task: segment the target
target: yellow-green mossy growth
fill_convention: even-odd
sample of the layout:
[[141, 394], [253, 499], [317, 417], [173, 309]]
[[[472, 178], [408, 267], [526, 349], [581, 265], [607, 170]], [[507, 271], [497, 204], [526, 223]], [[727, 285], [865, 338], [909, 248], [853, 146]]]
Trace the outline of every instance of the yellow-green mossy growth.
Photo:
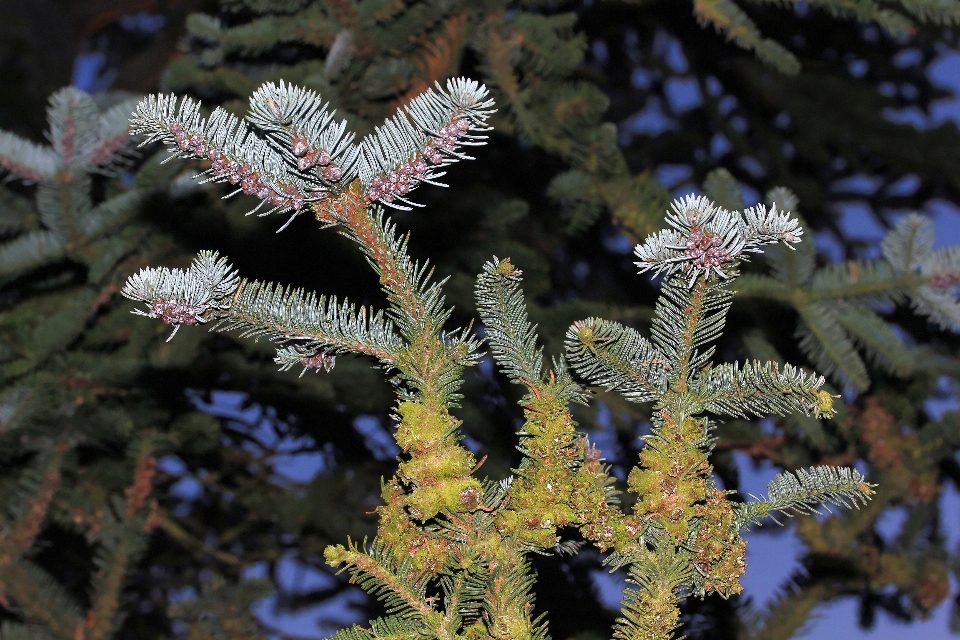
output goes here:
[[406, 509], [407, 495], [395, 479], [383, 487], [382, 496], [386, 504], [376, 508], [380, 521], [378, 532], [378, 540], [390, 548], [403, 549], [410, 558], [415, 570], [426, 570], [436, 574], [441, 570], [450, 555], [450, 546], [447, 540], [420, 530], [410, 519]]
[[607, 470], [600, 458], [600, 452], [582, 439], [578, 448], [578, 458], [583, 461], [572, 479], [571, 505], [581, 525], [580, 529], [583, 535], [597, 545], [601, 553], [613, 547], [625, 555], [630, 555], [637, 547], [637, 537], [644, 530], [637, 515], [624, 515], [618, 508], [607, 503], [607, 490], [610, 480]]
[[645, 516], [657, 516], [658, 523], [680, 544], [687, 539], [690, 519], [695, 516], [692, 506], [707, 499], [707, 485], [704, 476], [710, 469], [706, 455], [694, 444], [688, 443], [700, 441], [700, 426], [697, 420], [687, 417], [679, 426], [672, 420], [666, 420], [656, 435], [650, 438], [640, 454], [640, 466], [633, 469], [628, 478], [628, 487], [641, 497], [635, 505], [635, 513]]
[[395, 437], [397, 443], [403, 450], [417, 454], [436, 447], [456, 426], [456, 421], [449, 414], [445, 415], [432, 410], [424, 405], [413, 401], [408, 401], [400, 404], [397, 410], [401, 418]]
[[464, 629], [462, 635], [467, 640], [485, 640], [490, 637], [486, 625], [484, 625], [482, 621], [476, 620]]
[[442, 511], [461, 512], [473, 510], [478, 506], [482, 495], [482, 489], [479, 481], [468, 476], [477, 464], [473, 454], [457, 444], [453, 434], [458, 424], [457, 420], [445, 411], [437, 411], [417, 402], [408, 401], [400, 404], [398, 408], [401, 420], [395, 437], [399, 445], [411, 454], [411, 459], [400, 465], [399, 475], [414, 486], [405, 502], [411, 516], [420, 521], [426, 521]]
[[489, 638], [500, 640], [530, 640], [533, 636], [532, 630], [529, 619], [525, 616], [518, 613], [506, 612], [496, 617], [495, 621], [489, 630], [488, 635]]
[[714, 591], [725, 597], [742, 592], [740, 580], [746, 569], [745, 556], [746, 543], [741, 538], [735, 523], [735, 516], [731, 503], [726, 499], [723, 490], [711, 489], [705, 503], [697, 506], [696, 510], [697, 516], [700, 520], [696, 533], [693, 548], [694, 555], [693, 562], [698, 571], [704, 576], [704, 585], [707, 592]]
[[411, 516], [420, 521], [425, 521], [435, 516], [442, 511], [446, 511], [455, 513], [474, 510], [478, 506], [481, 495], [481, 486], [478, 480], [471, 478], [460, 478], [437, 482], [435, 485], [417, 487], [411, 492], [406, 501], [407, 508]]
[[577, 458], [577, 436], [574, 430], [575, 426], [566, 405], [549, 393], [550, 386], [528, 395], [524, 411], [526, 422], [521, 432], [525, 437], [520, 448], [530, 461], [519, 473], [510, 493], [510, 503], [499, 519], [498, 528], [507, 535], [513, 535], [526, 544], [548, 548], [557, 543], [556, 529], [577, 521], [577, 517], [571, 505], [574, 473], [572, 467]]
[[674, 640], [674, 632], [679, 625], [680, 612], [678, 606], [678, 599], [674, 589], [670, 586], [654, 580], [638, 588], [634, 595], [635, 600], [628, 603], [629, 608], [635, 613], [630, 625], [622, 624], [615, 629], [614, 638], [618, 640]]

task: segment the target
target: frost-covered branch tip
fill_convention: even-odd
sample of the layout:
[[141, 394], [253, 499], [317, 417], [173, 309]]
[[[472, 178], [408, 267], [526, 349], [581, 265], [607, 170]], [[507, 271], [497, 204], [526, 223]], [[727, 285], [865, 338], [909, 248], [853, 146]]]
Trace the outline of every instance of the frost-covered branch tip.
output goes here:
[[241, 193], [256, 196], [261, 202], [251, 213], [268, 206], [263, 214], [291, 212], [294, 219], [312, 201], [338, 196], [357, 178], [364, 199], [407, 210], [413, 204], [406, 195], [422, 183], [438, 184], [444, 166], [469, 157], [460, 150], [465, 146], [483, 144], [486, 136], [476, 135], [489, 129], [485, 121], [493, 112], [493, 102], [487, 98], [487, 89], [474, 81], [458, 77], [421, 94], [357, 145], [344, 120], [336, 120], [318, 93], [285, 82], [264, 84], [250, 97], [250, 113], [244, 122], [219, 107], [203, 119], [198, 101], [169, 95], [152, 95], [140, 102], [132, 120], [134, 133], [146, 135], [145, 144], [159, 139], [170, 145], [175, 157], [210, 160], [210, 168], [202, 173], [208, 180], [238, 185], [238, 189], [226, 197]]
[[728, 278], [733, 275], [738, 261], [747, 259], [746, 254], [760, 252], [762, 245], [780, 242], [789, 246], [800, 241], [803, 231], [798, 222], [789, 212], [779, 211], [775, 204], [768, 210], [762, 203], [747, 209], [741, 214], [718, 207], [705, 197], [689, 195], [684, 198], [675, 200], [666, 217], [667, 223], [672, 227], [650, 236], [635, 248], [635, 255], [641, 260], [636, 263], [641, 273], [652, 270], [656, 276], [662, 273], [669, 275], [681, 271], [689, 275], [691, 284], [698, 276]]
[[216, 319], [217, 312], [229, 308], [231, 300], [239, 285], [240, 279], [224, 258], [220, 258], [216, 252], [201, 251], [188, 270], [161, 268], [146, 268], [128, 279], [121, 292], [125, 297], [146, 303], [147, 310], [134, 310], [139, 315], [162, 320], [175, 328], [168, 339], [172, 339], [181, 325], [203, 324]]
[[462, 159], [473, 159], [460, 151], [461, 146], [473, 146], [485, 144], [486, 136], [476, 134], [491, 129], [485, 123], [493, 111], [493, 101], [487, 98], [488, 92], [485, 86], [464, 78], [456, 78], [448, 81], [444, 91], [437, 82], [436, 91], [430, 89], [411, 101], [400, 113], [388, 120], [371, 135], [363, 140], [358, 167], [360, 179], [369, 201], [378, 201], [404, 210], [415, 204], [405, 196], [422, 183], [441, 184], [435, 181], [445, 174], [438, 169]]

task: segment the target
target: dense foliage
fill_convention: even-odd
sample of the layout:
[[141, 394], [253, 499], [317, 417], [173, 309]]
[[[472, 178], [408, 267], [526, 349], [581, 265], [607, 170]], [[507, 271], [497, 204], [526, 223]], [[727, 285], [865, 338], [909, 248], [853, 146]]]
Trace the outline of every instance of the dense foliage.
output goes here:
[[[861, 26], [812, 7], [743, 7], [763, 37], [788, 49], [801, 62], [798, 75], [785, 75], [696, 23], [688, 7], [669, 2], [502, 6], [495, 3], [329, 3], [325, 2], [226, 2], [218, 14], [191, 16], [186, 55], [173, 60], [162, 82], [243, 116], [246, 97], [264, 82], [291, 82], [320, 93], [361, 137], [437, 80], [461, 73], [482, 80], [499, 103], [489, 147], [448, 176], [452, 190], [422, 188], [414, 194], [427, 210], [393, 215], [416, 256], [429, 256], [443, 277], [455, 327], [479, 315], [473, 295], [475, 274], [490, 255], [507, 256], [524, 271], [527, 308], [549, 355], [562, 354], [564, 329], [579, 318], [604, 317], [647, 332], [657, 291], [637, 279], [624, 255], [633, 243], [660, 227], [672, 195], [699, 189], [728, 210], [743, 209], [780, 184], [797, 194], [808, 233], [796, 251], [772, 249], [738, 279], [728, 330], [717, 346], [721, 363], [753, 358], [810, 365], [846, 394], [835, 418], [823, 423], [797, 416], [774, 421], [729, 420], [719, 428], [711, 462], [723, 487], [736, 488], [744, 453], [784, 468], [858, 464], [878, 486], [872, 502], [853, 516], [796, 522], [805, 547], [804, 573], [763, 613], [741, 599], [690, 601], [685, 606], [686, 633], [786, 638], [797, 630], [817, 604], [845, 594], [859, 597], [865, 624], [878, 606], [901, 618], [926, 614], [948, 597], [951, 560], [937, 498], [945, 482], [958, 482], [956, 412], [938, 413], [927, 403], [954, 388], [957, 341], [910, 310], [911, 305], [949, 329], [951, 276], [926, 254], [903, 257], [903, 235], [914, 234], [925, 252], [934, 242], [927, 222], [900, 213], [938, 198], [957, 201], [958, 130], [950, 123], [920, 128], [896, 120], [899, 114], [927, 114], [943, 93], [926, 74], [954, 33], [921, 26], [912, 36], [891, 35], [868, 20]], [[324, 546], [372, 534], [380, 479], [394, 473], [390, 389], [364, 362], [342, 356], [328, 375], [273, 372], [271, 346], [184, 329], [170, 342], [149, 323], [132, 320], [118, 294], [123, 279], [149, 263], [187, 266], [196, 250], [217, 249], [250, 277], [349, 296], [361, 308], [381, 306], [377, 283], [348, 245], [298, 220], [276, 237], [263, 231], [281, 226], [241, 217], [258, 203], [244, 194], [222, 202], [223, 188], [189, 182], [176, 165], [148, 161], [131, 183], [130, 164], [73, 189], [93, 211], [132, 189], [148, 196], [133, 219], [69, 242], [65, 250], [9, 272], [3, 288], [5, 393], [22, 393], [28, 404], [4, 397], [4, 482], [16, 522], [30, 496], [51, 492], [51, 465], [62, 464], [59, 481], [27, 555], [54, 577], [83, 612], [120, 592], [119, 582], [88, 595], [88, 578], [116, 533], [96, 535], [99, 506], [134, 483], [141, 443], [132, 434], [152, 433], [150, 455], [157, 457], [151, 542], [123, 572], [121, 633], [251, 634], [256, 623], [244, 612], [265, 586], [241, 576], [273, 577], [277, 611], [299, 610], [321, 601], [358, 602], [345, 582], [325, 578], [303, 588], [288, 580], [291, 565], [324, 570]], [[459, 410], [475, 455], [486, 456], [481, 474], [502, 478], [515, 466], [516, 392], [485, 362], [466, 373]], [[552, 634], [604, 633], [614, 618], [594, 601], [589, 550], [578, 557], [539, 560], [538, 610], [550, 610]], [[632, 404], [603, 392], [591, 409], [574, 405], [574, 416], [623, 482], [650, 417], [649, 404]], [[57, 230], [35, 184], [13, 181], [4, 203], [4, 246]], [[74, 439], [64, 457], [40, 457], [70, 424]], [[877, 231], [872, 238], [847, 222], [853, 204]], [[893, 538], [877, 525], [891, 512], [907, 516]], [[704, 19], [736, 7], [697, 3]], [[110, 245], [116, 253], [95, 270], [98, 250]], [[13, 600], [10, 620], [24, 621], [26, 609]], [[23, 162], [19, 146], [3, 156]]]

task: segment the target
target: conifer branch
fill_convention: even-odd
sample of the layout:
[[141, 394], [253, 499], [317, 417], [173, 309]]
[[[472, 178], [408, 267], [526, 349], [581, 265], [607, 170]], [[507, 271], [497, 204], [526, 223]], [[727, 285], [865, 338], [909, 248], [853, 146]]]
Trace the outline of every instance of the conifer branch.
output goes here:
[[52, 178], [59, 168], [59, 163], [56, 155], [50, 148], [39, 145], [6, 131], [0, 131], [0, 168], [11, 173], [21, 179], [30, 182], [38, 182]]
[[782, 73], [793, 75], [800, 71], [800, 64], [796, 57], [782, 45], [769, 38], [764, 38], [755, 24], [742, 9], [730, 0], [694, 0], [694, 12], [701, 25], [712, 24], [718, 32], [723, 33], [728, 39], [744, 49], [752, 50], [759, 58]]
[[161, 268], [146, 268], [129, 278], [121, 292], [125, 297], [146, 303], [148, 307], [147, 311], [135, 310], [134, 314], [161, 319], [175, 328], [168, 340], [172, 339], [181, 326], [208, 323], [229, 310], [240, 283], [239, 277], [225, 259], [210, 251], [202, 251], [194, 260], [189, 270]]
[[548, 381], [543, 372], [543, 348], [537, 346], [536, 326], [530, 323], [527, 315], [526, 306], [520, 286], [522, 271], [515, 269], [508, 259], [502, 260], [495, 258], [487, 262], [477, 280], [475, 291], [478, 309], [494, 359], [501, 365], [501, 369], [514, 383], [525, 384], [543, 393], [548, 390], [564, 403], [573, 401], [584, 402], [584, 395], [578, 386], [571, 380], [563, 361], [555, 362]]
[[565, 344], [568, 359], [577, 374], [606, 389], [616, 391], [632, 402], [644, 402], [660, 399], [666, 388], [671, 364], [651, 343], [636, 331], [618, 323], [597, 318], [587, 318], [572, 325], [567, 331]]
[[61, 466], [64, 456], [69, 449], [69, 444], [65, 436], [53, 445], [48, 453], [41, 454], [32, 466], [28, 468], [21, 478], [18, 488], [11, 499], [8, 508], [10, 519], [0, 530], [0, 552], [3, 556], [3, 562], [9, 562], [18, 555], [25, 554], [32, 548], [46, 521], [50, 505], [61, 484]]
[[538, 385], [543, 382], [543, 349], [536, 344], [537, 339], [536, 326], [529, 322], [520, 285], [522, 271], [515, 269], [508, 259], [502, 261], [494, 257], [493, 261], [486, 262], [477, 280], [475, 293], [478, 303], [478, 311], [484, 324], [487, 341], [491, 346], [494, 358], [501, 367], [501, 371], [509, 376], [513, 382], [525, 381], [529, 384]]
[[774, 362], [761, 363], [755, 360], [743, 363], [723, 364], [710, 368], [703, 377], [704, 389], [698, 391], [705, 399], [705, 409], [716, 414], [747, 418], [748, 412], [758, 416], [777, 415], [787, 415], [793, 413], [823, 417], [830, 414], [819, 409], [826, 401], [821, 390], [825, 378], [807, 374], [800, 369], [788, 364], [781, 366]]
[[333, 182], [321, 177], [288, 170], [284, 155], [266, 140], [259, 137], [243, 122], [221, 108], [215, 109], [208, 118], [201, 118], [200, 104], [187, 97], [180, 100], [174, 95], [152, 95], [139, 103], [132, 122], [132, 133], [145, 135], [144, 145], [159, 139], [169, 145], [173, 157], [211, 160], [211, 167], [203, 174], [209, 174], [209, 180], [229, 183], [241, 187], [229, 195], [242, 192], [256, 197], [261, 201], [250, 213], [256, 212], [266, 204], [268, 209], [262, 216], [275, 212], [292, 212], [291, 221], [302, 211], [307, 201], [321, 198]]
[[57, 232], [46, 230], [38, 230], [23, 235], [0, 246], [0, 277], [5, 279], [43, 264], [56, 260], [64, 255], [66, 247], [66, 240]]
[[329, 639], [332, 640], [370, 640], [374, 638], [378, 640], [415, 640], [422, 637], [423, 627], [416, 622], [396, 616], [389, 616], [369, 621], [370, 629], [364, 629], [357, 625], [340, 630]]
[[451, 640], [439, 622], [443, 619], [426, 598], [426, 590], [431, 574], [414, 570], [409, 558], [395, 559], [393, 551], [375, 541], [366, 552], [362, 552], [354, 544], [347, 548], [340, 545], [328, 548], [325, 553], [328, 563], [336, 567], [343, 565], [343, 569], [350, 573], [351, 581], [384, 602], [387, 614], [417, 621], [436, 635], [439, 640]]
[[111, 509], [106, 510], [103, 526], [97, 537], [98, 547], [94, 557], [94, 564], [97, 569], [91, 581], [91, 595], [92, 605], [87, 614], [87, 625], [86, 640], [105, 640], [121, 625], [123, 616], [120, 612], [125, 577], [130, 567], [145, 549], [148, 541], [149, 526], [145, 526], [147, 518], [144, 508], [153, 489], [156, 461], [152, 454], [153, 438], [148, 432], [132, 449], [136, 457], [133, 481], [126, 491], [126, 501], [116, 496]]
[[[899, 304], [909, 301], [915, 312], [925, 316], [944, 329], [960, 330], [960, 251], [951, 246], [934, 251], [934, 231], [929, 221], [917, 215], [909, 215], [900, 220], [881, 243], [883, 258], [843, 262], [816, 268], [814, 247], [800, 247], [797, 252], [771, 251], [769, 256], [773, 276], [748, 274], [737, 283], [739, 296], [777, 300], [793, 307], [801, 318], [795, 334], [803, 352], [822, 373], [851, 388], [862, 391], [870, 385], [866, 364], [857, 352], [860, 348], [880, 367], [895, 375], [907, 375], [913, 368], [913, 358], [908, 348], [873, 307], [879, 304]], [[781, 187], [777, 196], [796, 203], [796, 197]]]
[[462, 366], [476, 364], [479, 343], [466, 332], [458, 334], [444, 332], [443, 327], [452, 310], [444, 308], [443, 281], [431, 283], [432, 270], [428, 263], [421, 264], [412, 260], [407, 251], [407, 238], [398, 238], [395, 226], [378, 206], [370, 205], [362, 195], [358, 184], [354, 183], [350, 190], [339, 199], [328, 204], [320, 203], [315, 207], [318, 219], [341, 225], [344, 233], [358, 244], [379, 277], [390, 306], [388, 314], [410, 346], [395, 362], [402, 376], [415, 388], [423, 393], [428, 406], [447, 406], [457, 399], [456, 392], [461, 384]]
[[873, 492], [872, 487], [856, 469], [826, 466], [822, 466], [794, 472], [786, 471], [778, 474], [767, 486], [769, 498], [745, 503], [737, 508], [737, 525], [742, 528], [752, 523], [759, 523], [764, 517], [773, 517], [774, 511], [789, 516], [821, 513], [820, 506], [829, 511], [829, 505], [858, 508], [869, 500]]
[[302, 340], [305, 345], [297, 345], [297, 353], [322, 351], [330, 355], [350, 352], [373, 356], [388, 365], [393, 362], [394, 354], [404, 347], [404, 343], [393, 331], [393, 325], [381, 311], [373, 312], [364, 307], [359, 309], [345, 301], [339, 303], [335, 297], [328, 298], [300, 290], [267, 283], [243, 281], [229, 312], [218, 323], [217, 330], [243, 329], [240, 337], [256, 337], [265, 334], [275, 341]]
[[[19, 609], [18, 613], [30, 624], [42, 627], [59, 640], [73, 640], [78, 633], [82, 633], [85, 622], [81, 611], [70, 594], [48, 573], [29, 560], [19, 558], [11, 564], [0, 564], [0, 584], [5, 586]], [[9, 592], [9, 587], [14, 585], [18, 588], [13, 592]]]
[[674, 201], [665, 221], [673, 228], [648, 237], [643, 244], [637, 246], [634, 253], [640, 260], [636, 263], [641, 273], [651, 272], [655, 275], [672, 275], [680, 272], [689, 277], [691, 285], [702, 274], [708, 279], [720, 278], [725, 279], [734, 274], [737, 262], [749, 259], [747, 254], [759, 252], [762, 245], [780, 243], [789, 246], [800, 241], [803, 232], [797, 220], [788, 212], [778, 211], [775, 205], [769, 210], [762, 204], [748, 209], [741, 214], [717, 207], [704, 196], [688, 196]]
[[[443, 329], [451, 314], [429, 265], [411, 259], [406, 241], [376, 202], [408, 204], [408, 190], [439, 176], [429, 167], [464, 159], [457, 145], [481, 141], [468, 132], [483, 129], [491, 107], [483, 86], [456, 79], [443, 91], [425, 93], [357, 146], [315, 93], [282, 83], [264, 85], [251, 99], [251, 122], [261, 133], [219, 111], [204, 120], [193, 101], [157, 96], [141, 103], [135, 122], [141, 132], [177, 145], [179, 155], [212, 160], [211, 179], [231, 181], [260, 196], [248, 178], [255, 173], [271, 191], [260, 198], [287, 212], [310, 208], [323, 225], [336, 226], [363, 251], [380, 280], [389, 308], [369, 318], [346, 304], [280, 286], [241, 280], [216, 253], [202, 252], [189, 270], [147, 269], [131, 278], [122, 293], [149, 305], [145, 314], [177, 326], [218, 321], [217, 327], [285, 342], [277, 361], [286, 366], [305, 359], [327, 369], [339, 350], [366, 353], [399, 370], [396, 442], [404, 453], [395, 477], [383, 485], [378, 534], [370, 548], [328, 546], [326, 560], [350, 572], [351, 580], [386, 603], [388, 618], [340, 633], [340, 639], [433, 637], [442, 640], [487, 636], [546, 640], [546, 624], [533, 616], [533, 577], [526, 554], [571, 548], [557, 537], [559, 528], [575, 526], [601, 549], [612, 549], [611, 564], [628, 566], [638, 588], [628, 595], [615, 637], [668, 639], [678, 624], [681, 597], [739, 593], [746, 548], [739, 531], [746, 521], [715, 483], [708, 456], [714, 444], [711, 420], [697, 415], [707, 410], [734, 415], [799, 412], [829, 416], [833, 399], [821, 390], [822, 378], [760, 362], [711, 368], [712, 342], [722, 334], [739, 263], [768, 244], [797, 244], [803, 232], [798, 219], [774, 206], [730, 212], [696, 196], [676, 201], [667, 217], [671, 229], [649, 237], [636, 249], [639, 271], [669, 276], [656, 307], [651, 340], [618, 324], [590, 317], [567, 332], [567, 349], [578, 373], [631, 399], [655, 402], [651, 434], [626, 482], [638, 496], [630, 516], [619, 511], [611, 477], [598, 452], [577, 434], [567, 403], [586, 397], [567, 375], [562, 359], [547, 376], [519, 285], [519, 273], [508, 260], [487, 262], [477, 282], [478, 304], [495, 360], [513, 380], [527, 385], [519, 447], [524, 456], [515, 476], [499, 484], [475, 480], [476, 459], [456, 441], [460, 422], [452, 414], [464, 366], [476, 363], [479, 341], [467, 332], [448, 333]], [[840, 504], [866, 499], [867, 491], [844, 488], [855, 472], [835, 468], [836, 482], [810, 471], [777, 481], [763, 511], [806, 512], [825, 501]], [[433, 587], [445, 596], [445, 611], [427, 593]]]
[[148, 309], [134, 313], [160, 319], [174, 327], [174, 335], [181, 325], [203, 324], [216, 321], [213, 330], [224, 331], [241, 329], [241, 337], [267, 336], [272, 342], [296, 344], [279, 347], [276, 361], [285, 370], [298, 364], [307, 369], [332, 368], [335, 355], [346, 353], [356, 353], [375, 357], [386, 365], [392, 365], [396, 353], [405, 345], [393, 331], [393, 325], [382, 312], [368, 313], [366, 307], [357, 308], [347, 302], [269, 283], [241, 280], [224, 259], [211, 251], [200, 252], [189, 270], [145, 269], [129, 278], [121, 293], [126, 297], [147, 303]]
[[[960, 23], [960, 4], [953, 0], [903, 0], [883, 4], [869, 0], [853, 3], [830, 0], [814, 0], [809, 4], [816, 8], [821, 8], [836, 16], [851, 18], [863, 23], [875, 23], [894, 36], [905, 36], [916, 30], [915, 22], [951, 25]], [[695, 0], [694, 12], [701, 24], [710, 23], [729, 40], [746, 49], [753, 50], [759, 59], [786, 74], [797, 74], [800, 70], [800, 64], [796, 57], [782, 45], [772, 39], [763, 37], [757, 26], [743, 10], [731, 0]], [[789, 0], [785, 5], [796, 4], [798, 0]]]
[[491, 129], [484, 124], [493, 112], [493, 101], [488, 99], [486, 87], [464, 77], [448, 80], [445, 91], [437, 82], [436, 91], [429, 89], [412, 100], [399, 112], [361, 142], [358, 166], [358, 177], [365, 188], [367, 200], [376, 201], [401, 209], [409, 209], [414, 204], [406, 195], [422, 183], [441, 184], [436, 181], [445, 174], [437, 169], [458, 161], [472, 158], [461, 151], [459, 147], [485, 144], [486, 136], [471, 132], [485, 132]]
[[72, 87], [65, 87], [52, 95], [47, 112], [49, 127], [49, 139], [62, 167], [69, 168], [84, 168], [89, 166], [98, 149], [98, 136], [100, 128], [100, 112], [91, 96]]

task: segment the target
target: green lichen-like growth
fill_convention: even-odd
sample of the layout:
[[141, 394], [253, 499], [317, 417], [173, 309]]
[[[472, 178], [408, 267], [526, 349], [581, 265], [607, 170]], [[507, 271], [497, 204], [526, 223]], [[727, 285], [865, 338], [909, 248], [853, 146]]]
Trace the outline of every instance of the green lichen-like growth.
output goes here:
[[[822, 390], [823, 379], [777, 363], [712, 364], [712, 342], [722, 333], [738, 263], [767, 243], [798, 243], [803, 230], [791, 215], [761, 207], [733, 214], [697, 197], [675, 202], [670, 226], [636, 248], [641, 271], [665, 272], [668, 277], [656, 308], [651, 340], [629, 328], [594, 317], [576, 323], [567, 332], [566, 356], [546, 365], [520, 289], [521, 273], [509, 259], [486, 262], [476, 284], [477, 305], [491, 356], [510, 379], [525, 388], [517, 447], [523, 458], [510, 477], [498, 481], [473, 477], [479, 463], [460, 442], [461, 421], [454, 415], [464, 367], [478, 362], [480, 342], [469, 331], [445, 332], [450, 311], [427, 266], [414, 261], [379, 204], [412, 205], [408, 192], [439, 177], [435, 168], [464, 158], [460, 144], [477, 144], [491, 106], [483, 86], [457, 79], [445, 91], [425, 93], [357, 146], [326, 110], [317, 94], [287, 85], [265, 85], [251, 98], [251, 121], [272, 141], [268, 145], [225, 111], [201, 120], [196, 103], [158, 96], [141, 103], [134, 122], [139, 131], [172, 144], [178, 156], [209, 159], [211, 178], [236, 184], [268, 206], [295, 217], [305, 210], [357, 243], [379, 278], [388, 309], [377, 313], [302, 291], [241, 279], [222, 257], [204, 251], [189, 270], [147, 269], [129, 279], [123, 293], [148, 305], [141, 313], [174, 325], [214, 323], [214, 329], [242, 328], [248, 335], [267, 335], [278, 344], [277, 363], [330, 370], [338, 353], [354, 353], [375, 358], [397, 383], [396, 440], [402, 451], [395, 476], [383, 482], [378, 531], [373, 541], [327, 547], [325, 559], [386, 604], [386, 617], [337, 633], [338, 640], [405, 638], [546, 640], [547, 623], [534, 607], [535, 576], [528, 559], [530, 553], [576, 552], [578, 544], [560, 538], [565, 529], [577, 528], [586, 539], [608, 554], [607, 565], [628, 567], [631, 580], [613, 636], [625, 640], [667, 640], [679, 627], [679, 602], [687, 596], [738, 594], [744, 566], [743, 527], [774, 512], [809, 512], [822, 502], [858, 505], [872, 489], [855, 470], [822, 468], [781, 475], [771, 484], [770, 499], [737, 505], [713, 484], [711, 414], [743, 417], [798, 412], [819, 417], [831, 414], [832, 398]], [[568, 406], [589, 401], [590, 395], [571, 375], [570, 368], [588, 381], [638, 402], [653, 402], [652, 431], [626, 484], [638, 496], [630, 513], [620, 508], [613, 480], [595, 448], [577, 431]]]

